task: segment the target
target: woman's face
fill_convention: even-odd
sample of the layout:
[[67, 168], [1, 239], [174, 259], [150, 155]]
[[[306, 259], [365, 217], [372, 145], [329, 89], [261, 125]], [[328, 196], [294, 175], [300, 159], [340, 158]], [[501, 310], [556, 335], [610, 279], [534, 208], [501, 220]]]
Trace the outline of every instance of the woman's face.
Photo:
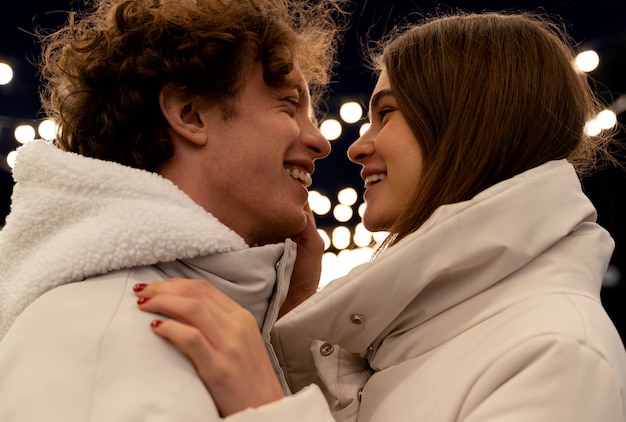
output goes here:
[[361, 176], [365, 183], [364, 199], [366, 204], [363, 220], [365, 227], [371, 231], [388, 231], [392, 224], [403, 216], [410, 200], [415, 196], [422, 170], [422, 155], [420, 146], [399, 109], [394, 93], [391, 89], [387, 72], [383, 71], [380, 76], [372, 94], [369, 113], [370, 125], [369, 129], [349, 147], [348, 154], [350, 160], [362, 165]]

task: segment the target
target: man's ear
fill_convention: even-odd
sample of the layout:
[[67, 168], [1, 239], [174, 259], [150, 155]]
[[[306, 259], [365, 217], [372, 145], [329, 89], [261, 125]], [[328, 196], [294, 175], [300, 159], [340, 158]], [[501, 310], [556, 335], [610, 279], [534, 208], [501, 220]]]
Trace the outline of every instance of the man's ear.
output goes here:
[[159, 102], [162, 113], [173, 131], [184, 138], [198, 145], [202, 145], [206, 144], [207, 140], [205, 128], [205, 124], [202, 119], [198, 107], [184, 91], [172, 84], [166, 84], [159, 94]]

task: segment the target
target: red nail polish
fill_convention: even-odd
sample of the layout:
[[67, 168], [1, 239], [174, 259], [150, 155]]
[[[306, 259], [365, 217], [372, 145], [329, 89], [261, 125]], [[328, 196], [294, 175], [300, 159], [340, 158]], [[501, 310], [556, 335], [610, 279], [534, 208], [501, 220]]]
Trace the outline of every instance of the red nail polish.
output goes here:
[[151, 322], [151, 327], [155, 328], [159, 327], [162, 323], [162, 321], [160, 320], [155, 320]]
[[133, 286], [133, 290], [136, 292], [141, 292], [147, 285], [148, 284], [141, 283], [140, 284], [136, 284]]
[[140, 305], [146, 303], [149, 299], [150, 298], [144, 297], [137, 299], [137, 303]]

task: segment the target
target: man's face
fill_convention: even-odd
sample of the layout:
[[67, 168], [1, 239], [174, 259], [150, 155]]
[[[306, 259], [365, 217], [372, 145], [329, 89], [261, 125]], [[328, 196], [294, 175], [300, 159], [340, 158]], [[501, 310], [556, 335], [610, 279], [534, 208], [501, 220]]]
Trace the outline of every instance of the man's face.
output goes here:
[[269, 87], [264, 83], [261, 65], [254, 65], [235, 101], [236, 115], [224, 121], [222, 112], [215, 107], [201, 113], [208, 124], [204, 127], [208, 141], [199, 151], [203, 154], [202, 171], [196, 182], [202, 187], [200, 202], [202, 206], [239, 234], [251, 245], [286, 237], [298, 233], [304, 229], [306, 222], [303, 207], [308, 197], [307, 189], [314, 166], [314, 160], [327, 156], [330, 152], [330, 144], [320, 133], [311, 117], [309, 89], [297, 65], [288, 77], [288, 84], [281, 87]]

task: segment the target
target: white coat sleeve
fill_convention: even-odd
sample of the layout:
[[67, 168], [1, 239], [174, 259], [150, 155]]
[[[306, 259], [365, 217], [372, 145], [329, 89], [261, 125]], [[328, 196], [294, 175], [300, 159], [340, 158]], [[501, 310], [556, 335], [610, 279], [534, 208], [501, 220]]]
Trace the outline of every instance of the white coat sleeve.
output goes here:
[[233, 422], [292, 422], [297, 420], [299, 422], [335, 422], [323, 394], [317, 385], [311, 385], [301, 390], [295, 394], [257, 408], [247, 409], [225, 418], [226, 421]]
[[488, 422], [492, 421], [523, 422], [531, 421], [544, 422], [561, 420], [571, 422], [608, 421], [616, 422], [626, 421], [626, 411], [623, 395], [623, 387], [618, 372], [603, 355], [591, 347], [574, 339], [560, 336], [544, 335], [523, 343], [502, 356], [487, 369], [477, 381], [467, 396], [457, 420], [465, 422]]

